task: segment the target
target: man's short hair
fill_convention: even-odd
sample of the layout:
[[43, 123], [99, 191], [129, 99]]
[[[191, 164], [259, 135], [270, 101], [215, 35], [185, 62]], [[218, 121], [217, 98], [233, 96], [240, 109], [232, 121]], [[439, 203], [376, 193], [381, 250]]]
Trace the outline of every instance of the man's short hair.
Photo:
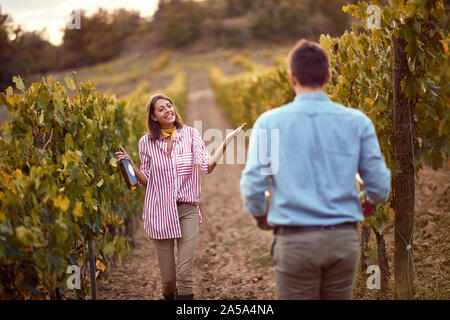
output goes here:
[[290, 52], [288, 58], [288, 63], [292, 74], [296, 77], [300, 84], [300, 85], [313, 88], [321, 87], [326, 84], [329, 72], [329, 62], [328, 55], [322, 47], [316, 43], [302, 39], [301, 38]]

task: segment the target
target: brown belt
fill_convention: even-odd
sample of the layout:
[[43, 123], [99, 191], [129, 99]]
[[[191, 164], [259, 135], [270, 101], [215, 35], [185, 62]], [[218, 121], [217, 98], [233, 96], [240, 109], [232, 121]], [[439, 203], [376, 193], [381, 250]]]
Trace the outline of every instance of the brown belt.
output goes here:
[[275, 228], [275, 234], [277, 235], [284, 234], [288, 234], [300, 232], [311, 231], [327, 230], [344, 229], [356, 229], [357, 223], [355, 222], [345, 222], [345, 223], [333, 225], [325, 226], [279, 226]]

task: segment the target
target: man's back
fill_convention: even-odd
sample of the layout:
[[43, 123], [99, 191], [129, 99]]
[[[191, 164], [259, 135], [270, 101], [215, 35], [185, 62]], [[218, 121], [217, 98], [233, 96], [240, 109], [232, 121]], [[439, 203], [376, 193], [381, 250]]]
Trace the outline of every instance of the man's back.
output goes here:
[[[259, 227], [264, 228], [265, 216], [270, 225], [274, 226], [275, 239], [272, 245], [271, 255], [280, 299], [351, 299], [360, 255], [360, 248], [356, 222], [364, 219], [355, 184], [355, 176], [357, 171], [363, 179], [368, 201], [375, 204], [381, 203], [388, 198], [390, 187], [390, 173], [382, 156], [373, 124], [362, 112], [331, 102], [324, 92], [331, 77], [327, 52], [316, 43], [301, 39], [290, 52], [288, 57], [290, 85], [297, 95], [293, 102], [265, 113], [256, 120], [250, 139], [247, 163], [242, 175], [240, 185], [245, 209], [255, 217]], [[266, 217], [265, 193], [270, 187], [271, 181], [273, 186], [270, 210]]]
[[263, 166], [260, 159], [256, 159], [258, 144], [262, 143], [256, 132], [260, 129], [268, 129], [269, 146], [277, 143], [270, 134], [271, 130], [278, 130], [279, 137], [278, 146], [278, 155], [271, 155], [272, 166], [276, 168], [271, 176], [273, 182], [272, 201], [268, 219], [270, 225], [332, 225], [350, 221], [363, 221], [360, 204], [355, 184], [355, 175], [358, 171], [365, 182], [370, 200], [376, 203], [384, 201], [388, 196], [390, 188], [390, 173], [382, 158], [372, 122], [361, 112], [332, 102], [325, 94], [313, 92], [299, 95], [291, 103], [265, 113], [257, 121], [253, 129], [248, 161], [241, 183], [241, 189], [245, 200], [247, 195], [252, 202], [252, 194], [258, 191], [259, 185], [252, 179]]

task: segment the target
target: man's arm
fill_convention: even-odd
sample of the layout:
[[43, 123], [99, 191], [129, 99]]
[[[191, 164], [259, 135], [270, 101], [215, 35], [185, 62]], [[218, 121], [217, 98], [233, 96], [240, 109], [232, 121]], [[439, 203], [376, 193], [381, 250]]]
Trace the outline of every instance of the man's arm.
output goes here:
[[371, 203], [376, 204], [380, 204], [386, 201], [389, 196], [391, 185], [391, 174], [385, 163], [384, 157], [381, 154], [380, 148], [373, 123], [369, 118], [366, 118], [366, 122], [364, 128], [361, 138], [361, 146], [358, 171], [363, 181], [367, 196], [367, 200]]
[[266, 202], [265, 191], [269, 189], [270, 185], [270, 180], [269, 182], [270, 175], [264, 174], [263, 168], [268, 168], [271, 164], [262, 164], [258, 156], [260, 140], [258, 132], [260, 128], [260, 121], [256, 121], [252, 130], [250, 138], [247, 160], [246, 166], [242, 173], [240, 184], [240, 188], [245, 210], [252, 214], [253, 217], [258, 218], [266, 216]]

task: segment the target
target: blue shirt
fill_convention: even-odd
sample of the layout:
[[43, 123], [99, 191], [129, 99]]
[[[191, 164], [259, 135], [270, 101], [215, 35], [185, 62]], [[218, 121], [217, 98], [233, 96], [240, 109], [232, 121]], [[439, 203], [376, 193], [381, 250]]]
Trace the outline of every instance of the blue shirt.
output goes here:
[[265, 192], [272, 185], [272, 197], [267, 221], [271, 226], [282, 225], [300, 226], [305, 225], [330, 225], [353, 221], [363, 221], [362, 209], [355, 183], [355, 174], [359, 173], [364, 183], [368, 199], [372, 203], [379, 204], [386, 201], [390, 193], [391, 175], [381, 153], [374, 126], [370, 119], [362, 112], [331, 101], [326, 94], [312, 92], [299, 95], [290, 103], [263, 113], [255, 122], [250, 138], [247, 161], [241, 177], [240, 187], [245, 209], [255, 217], [264, 216], [266, 211]]

